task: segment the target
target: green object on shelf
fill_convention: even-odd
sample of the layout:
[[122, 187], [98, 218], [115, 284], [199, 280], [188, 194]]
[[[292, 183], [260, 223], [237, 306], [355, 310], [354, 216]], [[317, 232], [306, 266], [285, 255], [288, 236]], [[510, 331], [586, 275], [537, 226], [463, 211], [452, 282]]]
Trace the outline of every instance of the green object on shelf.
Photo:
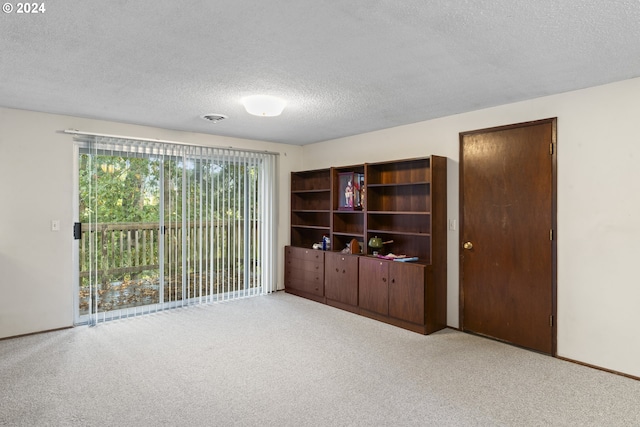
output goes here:
[[376, 236], [369, 239], [368, 246], [375, 249], [379, 249], [382, 248], [383, 244], [382, 239]]

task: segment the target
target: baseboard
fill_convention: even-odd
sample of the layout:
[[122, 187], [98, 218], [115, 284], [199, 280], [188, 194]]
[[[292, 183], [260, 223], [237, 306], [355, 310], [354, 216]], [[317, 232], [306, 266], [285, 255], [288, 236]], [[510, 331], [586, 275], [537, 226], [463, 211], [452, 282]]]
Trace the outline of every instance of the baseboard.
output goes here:
[[67, 326], [69, 327], [64, 327], [46, 330], [28, 333], [4, 337], [0, 338], [0, 341], [18, 338], [24, 337], [32, 335], [36, 335], [46, 333], [58, 331], [73, 328], [73, 326]]
[[558, 359], [587, 367], [598, 370], [617, 375], [621, 376], [638, 381], [640, 381], [640, 377], [613, 370], [594, 365], [579, 361], [564, 357], [558, 356], [554, 356]]
[[[584, 366], [590, 368], [613, 374], [621, 376], [635, 380], [640, 382], [640, 377], [609, 369], [568, 358], [560, 356], [556, 354], [550, 354], [539, 352], [538, 353], [559, 359], [567, 362], [576, 364]], [[455, 327], [448, 326], [449, 328], [458, 330], [461, 332], [466, 333], [480, 337], [485, 338], [517, 347], [521, 348], [525, 350], [536, 352], [535, 350], [520, 346], [507, 342], [490, 337], [463, 330]]]

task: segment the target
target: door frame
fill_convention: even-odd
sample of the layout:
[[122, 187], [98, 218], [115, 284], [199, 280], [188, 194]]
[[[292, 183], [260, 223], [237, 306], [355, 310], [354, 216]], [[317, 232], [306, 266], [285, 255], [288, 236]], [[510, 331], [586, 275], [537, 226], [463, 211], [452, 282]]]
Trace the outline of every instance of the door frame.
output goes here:
[[[73, 325], [76, 326], [82, 324], [79, 312], [79, 280], [80, 276], [79, 271], [79, 240], [73, 239], [71, 240], [72, 244], [72, 275], [73, 309]], [[72, 224], [79, 222], [79, 188], [80, 178], [79, 173], [80, 143], [74, 141], [73, 146], [73, 175], [72, 198]]]
[[550, 123], [552, 130], [550, 151], [552, 172], [551, 207], [551, 220], [553, 235], [551, 242], [551, 281], [552, 293], [551, 297], [552, 305], [552, 347], [551, 356], [557, 357], [557, 326], [558, 322], [557, 309], [557, 243], [559, 234], [557, 224], [557, 117], [550, 118], [469, 131], [459, 132], [459, 230], [458, 249], [459, 271], [459, 329], [465, 333], [464, 320], [464, 303], [463, 268], [462, 259], [463, 255], [464, 217], [463, 165], [464, 161], [463, 154], [463, 140], [464, 136], [482, 133], [487, 133]]

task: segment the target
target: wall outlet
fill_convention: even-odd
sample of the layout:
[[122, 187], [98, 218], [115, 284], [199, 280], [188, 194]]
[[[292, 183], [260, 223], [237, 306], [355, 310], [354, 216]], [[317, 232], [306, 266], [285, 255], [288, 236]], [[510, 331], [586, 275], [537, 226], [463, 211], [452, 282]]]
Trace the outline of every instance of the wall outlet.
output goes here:
[[449, 230], [451, 231], [455, 231], [456, 229], [456, 220], [454, 219], [449, 219]]
[[52, 220], [51, 223], [51, 231], [60, 231], [60, 220]]

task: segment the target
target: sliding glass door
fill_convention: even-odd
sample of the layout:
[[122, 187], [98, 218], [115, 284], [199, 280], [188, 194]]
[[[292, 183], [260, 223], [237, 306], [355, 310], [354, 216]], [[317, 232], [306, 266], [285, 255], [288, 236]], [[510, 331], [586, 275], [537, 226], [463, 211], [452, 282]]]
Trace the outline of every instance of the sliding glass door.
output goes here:
[[162, 243], [160, 224], [161, 183], [160, 179], [162, 163], [160, 159], [147, 156], [136, 156], [127, 151], [103, 150], [93, 147], [81, 149], [79, 155], [79, 219], [80, 224], [79, 249], [78, 318], [85, 321], [95, 322], [97, 314], [123, 315], [138, 307], [160, 303], [160, 264], [159, 255]]
[[273, 253], [273, 186], [275, 175], [275, 156], [249, 152], [107, 138], [78, 138], [78, 216], [80, 224], [76, 226], [78, 242], [78, 257], [77, 322], [90, 324], [116, 317], [124, 317], [192, 304], [210, 302], [271, 292], [275, 271], [275, 257]]

